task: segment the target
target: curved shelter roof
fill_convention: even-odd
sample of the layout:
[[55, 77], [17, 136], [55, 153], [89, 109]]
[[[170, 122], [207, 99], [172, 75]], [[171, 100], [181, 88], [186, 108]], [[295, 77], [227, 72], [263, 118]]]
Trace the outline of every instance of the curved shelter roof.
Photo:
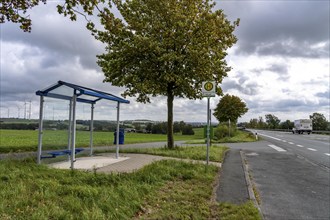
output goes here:
[[125, 103], [129, 104], [130, 102], [120, 97], [116, 96], [112, 94], [97, 90], [74, 84], [62, 81], [58, 81], [57, 83], [46, 88], [42, 90], [38, 90], [35, 95], [50, 97], [54, 98], [67, 100], [71, 100], [74, 93], [77, 95], [77, 102], [81, 102], [85, 103], [94, 104], [98, 101], [105, 99], [105, 100], [114, 101], [121, 103]]

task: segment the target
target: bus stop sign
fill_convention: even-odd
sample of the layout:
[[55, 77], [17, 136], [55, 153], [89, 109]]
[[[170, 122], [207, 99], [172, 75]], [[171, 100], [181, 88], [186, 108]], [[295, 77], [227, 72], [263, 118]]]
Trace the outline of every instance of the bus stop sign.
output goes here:
[[206, 82], [202, 82], [202, 93], [204, 97], [215, 97], [216, 89], [215, 81], [204, 81]]

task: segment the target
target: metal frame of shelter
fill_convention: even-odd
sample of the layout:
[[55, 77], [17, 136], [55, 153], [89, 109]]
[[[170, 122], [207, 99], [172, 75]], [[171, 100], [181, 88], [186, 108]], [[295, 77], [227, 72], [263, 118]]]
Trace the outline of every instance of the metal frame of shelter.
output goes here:
[[39, 165], [41, 162], [42, 146], [43, 124], [43, 109], [44, 97], [48, 97], [58, 99], [67, 100], [70, 102], [69, 117], [69, 127], [68, 150], [70, 150], [71, 169], [75, 168], [74, 167], [75, 156], [76, 122], [76, 103], [79, 102], [91, 104], [90, 136], [90, 155], [94, 154], [93, 153], [93, 126], [94, 110], [94, 106], [98, 101], [102, 100], [106, 100], [113, 101], [117, 102], [117, 121], [116, 144], [116, 158], [120, 157], [119, 156], [119, 123], [120, 103], [124, 103], [129, 104], [129, 101], [114, 95], [108, 93], [85, 87], [77, 85], [62, 81], [58, 81], [57, 83], [45, 89], [36, 91], [36, 95], [40, 96], [39, 126], [37, 162]]

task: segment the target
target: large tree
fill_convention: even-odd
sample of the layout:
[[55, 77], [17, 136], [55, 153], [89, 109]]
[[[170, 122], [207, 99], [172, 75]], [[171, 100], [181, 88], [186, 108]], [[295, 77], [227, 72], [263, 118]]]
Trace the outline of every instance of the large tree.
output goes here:
[[219, 122], [225, 122], [229, 120], [233, 123], [236, 124], [238, 118], [245, 114], [248, 110], [247, 106], [246, 105], [239, 97], [232, 95], [227, 94], [222, 97], [214, 110], [214, 111], [213, 115], [216, 117]]
[[150, 96], [162, 95], [167, 97], [168, 147], [174, 148], [173, 129], [173, 101], [175, 97], [185, 97], [189, 99], [195, 99], [202, 98], [201, 89], [203, 81], [211, 80], [217, 83], [217, 93], [221, 92], [219, 85], [230, 69], [224, 59], [227, 54], [226, 50], [234, 44], [237, 40], [233, 32], [239, 21], [230, 24], [222, 10], [214, 10], [215, 3], [210, 0], [128, 0], [124, 1], [114, 0], [114, 4], [122, 15], [122, 19], [118, 18], [109, 10], [104, 10], [100, 15], [104, 31], [92, 29], [93, 33], [97, 39], [106, 44], [106, 53], [98, 56], [98, 63], [102, 68], [105, 75], [105, 80], [113, 85], [127, 87], [124, 96], [135, 96], [139, 102], [150, 102]]
[[309, 116], [312, 121], [313, 129], [314, 130], [327, 130], [328, 124], [328, 123], [324, 115], [319, 113], [313, 113], [313, 114]]
[[280, 123], [279, 128], [282, 129], [292, 129], [294, 126], [294, 122], [289, 121], [291, 120], [287, 120], [285, 121]]

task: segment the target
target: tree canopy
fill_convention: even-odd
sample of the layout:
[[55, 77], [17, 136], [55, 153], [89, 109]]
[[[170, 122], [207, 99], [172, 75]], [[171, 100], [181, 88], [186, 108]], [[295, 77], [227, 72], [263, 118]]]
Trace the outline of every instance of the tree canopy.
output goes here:
[[327, 130], [328, 126], [328, 122], [323, 114], [317, 113], [313, 113], [313, 114], [309, 116], [312, 121], [313, 126], [313, 130]]
[[[30, 32], [32, 27], [32, 21], [29, 14], [27, 12], [41, 3], [46, 4], [48, 0], [1, 0], [0, 11], [0, 23], [5, 23], [6, 21], [14, 23], [19, 23], [22, 30], [26, 32]], [[78, 14], [82, 15], [87, 19], [86, 15], [92, 15], [95, 8], [101, 13], [98, 7], [98, 4], [107, 2], [104, 0], [64, 0], [61, 4], [57, 5], [58, 12], [65, 16], [69, 16], [71, 20], [76, 20]], [[88, 26], [94, 26], [92, 22], [88, 21]], [[107, 0], [109, 7], [111, 6], [111, 0]]]
[[168, 147], [172, 148], [174, 144], [173, 135], [173, 103], [174, 97], [185, 97], [189, 99], [202, 98], [201, 89], [203, 81], [211, 80], [216, 82], [218, 86], [218, 93], [222, 92], [219, 85], [230, 69], [224, 59], [227, 54], [226, 50], [232, 46], [237, 40], [233, 32], [239, 21], [230, 24], [222, 10], [213, 10], [214, 5], [213, 1], [205, 0], [135, 0], [125, 1], [115, 0], [114, 3], [124, 19], [117, 18], [110, 10], [105, 10], [100, 15], [104, 31], [91, 29], [96, 38], [106, 44], [106, 53], [98, 56], [98, 63], [105, 75], [105, 81], [110, 82], [114, 85], [127, 87], [124, 96], [136, 96], [139, 102], [150, 102], [150, 96], [162, 95], [167, 97], [168, 117]]
[[274, 115], [270, 114], [266, 114], [268, 115], [265, 115], [267, 126], [268, 124], [268, 127], [273, 129], [278, 128], [278, 127], [280, 123], [280, 119]]
[[229, 119], [232, 123], [236, 124], [238, 118], [245, 114], [248, 110], [247, 106], [246, 105], [239, 97], [232, 95], [227, 94], [222, 97], [214, 110], [214, 111], [213, 115], [216, 117], [219, 122], [227, 122]]

